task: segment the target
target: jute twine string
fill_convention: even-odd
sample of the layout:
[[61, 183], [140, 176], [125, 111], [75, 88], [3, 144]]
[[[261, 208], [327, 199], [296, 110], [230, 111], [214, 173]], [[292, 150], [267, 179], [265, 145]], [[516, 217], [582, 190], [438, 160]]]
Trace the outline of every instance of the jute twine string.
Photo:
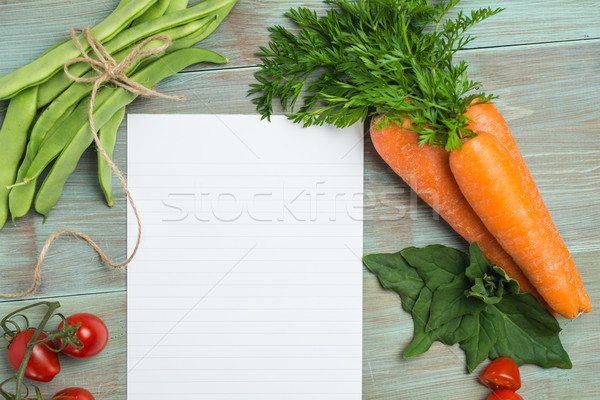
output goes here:
[[[136, 255], [141, 241], [142, 226], [140, 217], [131, 194], [120, 170], [110, 158], [101, 143], [95, 128], [93, 116], [95, 99], [98, 90], [102, 84], [107, 82], [112, 83], [134, 94], [144, 96], [157, 96], [169, 99], [182, 99], [186, 96], [172, 96], [163, 94], [130, 79], [124, 72], [141, 56], [156, 54], [161, 52], [171, 45], [171, 40], [168, 36], [158, 35], [148, 38], [137, 45], [121, 62], [117, 63], [100, 42], [91, 35], [88, 27], [84, 29], [71, 29], [70, 34], [81, 53], [82, 57], [69, 60], [64, 67], [65, 74], [73, 81], [83, 83], [93, 83], [89, 109], [89, 123], [96, 147], [119, 180], [124, 189], [136, 217], [138, 232], [135, 246], [130, 256], [123, 263], [116, 263], [110, 260], [106, 254], [89, 235], [69, 229], [60, 230], [51, 234], [46, 241], [39, 255], [34, 272], [33, 281], [29, 289], [18, 293], [8, 294], [0, 293], [0, 297], [9, 298], [17, 298], [26, 296], [33, 293], [40, 284], [43, 261], [48, 252], [52, 242], [62, 235], [68, 234], [84, 240], [98, 253], [104, 263], [113, 268], [120, 269], [128, 265]], [[98, 75], [87, 78], [73, 76], [69, 71], [69, 66], [79, 62], [87, 62]], [[91, 58], [76, 36], [79, 31], [89, 44], [98, 59]], [[163, 40], [164, 44], [158, 48], [144, 50], [143, 47], [153, 40]]]

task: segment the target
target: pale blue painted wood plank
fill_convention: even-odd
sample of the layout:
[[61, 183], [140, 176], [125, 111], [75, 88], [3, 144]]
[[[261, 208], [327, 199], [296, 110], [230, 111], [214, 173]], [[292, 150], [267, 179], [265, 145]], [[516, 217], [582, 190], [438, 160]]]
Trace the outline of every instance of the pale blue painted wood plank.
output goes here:
[[[466, 12], [481, 7], [502, 7], [506, 10], [475, 27], [471, 33], [478, 38], [468, 47], [483, 47], [600, 38], [600, 9], [595, 0], [579, 0], [576, 5], [559, 0], [537, 0], [531, 1], [505, 0], [492, 3], [480, 0], [463, 0], [450, 15], [455, 15], [460, 9]], [[5, 0], [0, 3], [0, 52], [3, 56], [0, 62], [0, 76], [5, 74], [31, 61], [52, 44], [67, 37], [70, 28], [95, 25], [113, 10], [118, 0], [83, 0], [76, 2], [65, 0]], [[291, 27], [290, 21], [283, 17], [283, 13], [293, 7], [306, 6], [321, 13], [331, 7], [316, 0], [299, 2], [290, 0], [264, 1], [244, 1], [240, 0], [226, 20], [213, 35], [202, 42], [201, 46], [220, 52], [231, 60], [230, 66], [246, 66], [256, 64], [254, 54], [259, 46], [265, 44], [268, 36], [267, 27], [279, 24]], [[196, 5], [198, 0], [189, 2]]]
[[[464, 57], [471, 61], [473, 75], [501, 97], [498, 104], [514, 133], [567, 244], [576, 250], [575, 257], [590, 293], [599, 292], [600, 275], [590, 267], [598, 257], [598, 238], [595, 230], [598, 223], [598, 120], [598, 50], [597, 41], [590, 40], [573, 43], [464, 52]], [[456, 359], [455, 350], [437, 345], [428, 355], [408, 361], [399, 360], [399, 351], [410, 338], [412, 327], [409, 317], [400, 310], [397, 296], [381, 290], [372, 275], [365, 272], [365, 306], [364, 399], [428, 398], [447, 394], [450, 389], [466, 398], [484, 392], [472, 376], [465, 375], [460, 357]], [[47, 225], [40, 228], [40, 219], [33, 215], [24, 221], [22, 231], [1, 232], [2, 282], [11, 279], [11, 286], [24, 286], [28, 281], [27, 263], [33, 256], [47, 234], [60, 227], [78, 227], [97, 235], [115, 256], [124, 256], [125, 198], [119, 190], [114, 211], [104, 208], [101, 194], [95, 185], [95, 154], [90, 150], [83, 160]], [[394, 251], [409, 244], [425, 245], [433, 241], [460, 246], [465, 244], [442, 222], [434, 219], [433, 215], [381, 161], [367, 144], [366, 167], [365, 251]], [[480, 38], [472, 45], [476, 47], [583, 39], [599, 37], [595, 1], [581, 1], [577, 7], [556, 0], [523, 2], [516, 1], [498, 2], [506, 11], [472, 31]], [[95, 11], [78, 15], [70, 1], [0, 1], [0, 35], [6, 40], [0, 41], [0, 71], [8, 71], [33, 59], [50, 44], [59, 39], [74, 22], [99, 20], [110, 11], [112, 0], [104, 2], [81, 1], [76, 6], [91, 6]], [[253, 113], [253, 107], [244, 96], [253, 69], [183, 74], [160, 85], [166, 92], [189, 94], [189, 101], [173, 103], [155, 99], [136, 101], [128, 112], [209, 113]], [[524, 367], [524, 396], [540, 399], [566, 399], [572, 397], [570, 382], [578, 382], [581, 392], [579, 399], [592, 399], [595, 392], [594, 355], [599, 345], [597, 312], [565, 324], [564, 341], [576, 365], [574, 371], [544, 370], [534, 367]], [[44, 285], [37, 295], [92, 293], [105, 290], [121, 292], [124, 288], [124, 274], [109, 272], [82, 243], [59, 243], [44, 276]], [[252, 56], [257, 45], [265, 44], [267, 26], [282, 20], [279, 13], [298, 3], [286, 1], [254, 3], [241, 1], [219, 33], [202, 44], [229, 57], [233, 62], [226, 67], [247, 66], [257, 63]], [[31, 20], [26, 10], [41, 16], [28, 26], [28, 40], [20, 43], [7, 29]], [[125, 142], [123, 126], [115, 155], [119, 165], [125, 166]], [[466, 9], [489, 4], [478, 0], [464, 0], [460, 5]], [[571, 135], [593, 136], [589, 142], [572, 140]], [[104, 387], [112, 382], [110, 376], [99, 379]], [[123, 366], [114, 360], [102, 365]], [[38, 236], [34, 246], [30, 240], [33, 234]], [[577, 117], [568, 119], [566, 128], [564, 115]], [[7, 253], [11, 262], [4, 268]], [[321, 2], [302, 3], [311, 7]], [[118, 331], [124, 335], [124, 326]]]

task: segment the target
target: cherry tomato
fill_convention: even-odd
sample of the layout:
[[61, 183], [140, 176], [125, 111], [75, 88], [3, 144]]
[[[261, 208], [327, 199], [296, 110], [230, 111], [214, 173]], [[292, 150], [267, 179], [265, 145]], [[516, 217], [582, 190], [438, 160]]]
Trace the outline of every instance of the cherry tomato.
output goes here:
[[523, 400], [523, 398], [518, 394], [511, 390], [505, 389], [498, 389], [493, 392], [488, 396], [487, 400]]
[[[102, 320], [93, 314], [85, 313], [78, 313], [70, 316], [66, 318], [68, 324], [73, 326], [81, 322], [81, 325], [77, 331], [76, 335], [83, 345], [83, 347], [78, 349], [68, 344], [63, 350], [64, 353], [75, 358], [88, 358], [96, 355], [104, 349], [108, 340], [108, 329]], [[64, 323], [60, 322], [58, 329], [62, 329]], [[58, 341], [58, 347], [62, 346], [59, 338]]]
[[64, 389], [55, 394], [52, 398], [52, 400], [64, 399], [75, 400], [96, 400], [91, 393], [85, 389], [76, 387]]
[[[47, 346], [55, 349], [53, 342], [48, 342], [44, 344], [38, 344], [34, 346], [26, 367], [24, 376], [29, 379], [44, 382], [50, 382], [60, 371], [60, 365], [57, 353], [51, 350]], [[28, 329], [19, 333], [14, 337], [9, 345], [7, 354], [10, 365], [17, 372], [24, 358], [27, 346], [36, 329]], [[41, 332], [37, 340], [42, 340], [48, 336]]]
[[484, 385], [494, 390], [499, 389], [508, 389], [516, 392], [521, 386], [521, 380], [519, 370], [517, 364], [511, 358], [505, 357], [501, 357], [492, 361], [485, 369], [478, 380]]

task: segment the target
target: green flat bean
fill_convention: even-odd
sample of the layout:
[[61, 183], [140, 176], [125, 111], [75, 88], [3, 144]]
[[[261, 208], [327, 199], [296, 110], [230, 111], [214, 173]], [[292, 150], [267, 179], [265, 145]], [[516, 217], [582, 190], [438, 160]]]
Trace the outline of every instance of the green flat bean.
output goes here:
[[[205, 16], [184, 24], [160, 24], [164, 29], [154, 32], [154, 27], [152, 23], [164, 21], [162, 16], [157, 20], [141, 24], [124, 32], [110, 42], [106, 44], [106, 49], [112, 54], [122, 51], [126, 52], [130, 50], [130, 46], [147, 37], [157, 34], [169, 36], [172, 40], [176, 40], [194, 33], [198, 31], [203, 26], [211, 21], [212, 16]], [[46, 106], [70, 86], [74, 83], [61, 69], [48, 80], [40, 85], [38, 100], [38, 109]], [[69, 70], [72, 75], [78, 77], [82, 76], [91, 69], [88, 64], [82, 63], [71, 65]], [[133, 34], [128, 31], [134, 31]]]
[[[110, 159], [112, 160], [114, 148], [116, 141], [117, 132], [125, 114], [125, 107], [123, 107], [113, 115], [109, 121], [99, 130], [98, 135], [100, 142]], [[98, 165], [98, 174], [99, 182], [104, 194], [108, 206], [112, 207], [114, 203], [113, 197], [112, 180], [112, 169], [99, 150], [97, 153]]]
[[[27, 214], [31, 206], [34, 196], [37, 183], [37, 179], [25, 185], [15, 186], [10, 190], [8, 199], [9, 209], [12, 219], [13, 224], [16, 224], [16, 218], [19, 218]], [[22, 181], [25, 176], [25, 174], [30, 165], [32, 160], [30, 152], [30, 146], [28, 143], [26, 150], [26, 152], [17, 173], [16, 182]]]
[[[51, 46], [45, 51], [40, 55], [40, 57], [50, 52], [56, 48], [72, 40], [70, 37], [68, 38], [61, 40], [63, 41], [58, 42]], [[48, 104], [49, 102], [40, 105], [41, 97], [43, 93], [43, 88], [44, 84], [40, 84], [39, 86], [38, 84], [38, 92], [37, 101], [38, 103], [37, 108], [40, 109], [44, 106]], [[130, 1], [132, 0], [127, 0]]]
[[[45, 138], [34, 157], [25, 177], [22, 183], [30, 182], [38, 177], [44, 170], [48, 164], [57, 157], [68, 144], [81, 127], [89, 120], [89, 108], [90, 98], [89, 97], [80, 102], [71, 114], [61, 124], [57, 124], [47, 133]], [[108, 98], [114, 89], [106, 87], [99, 90], [96, 96], [95, 105], [99, 106], [104, 100]]]
[[59, 47], [72, 40], [71, 37], [68, 37], [54, 44], [44, 51], [41, 55], [42, 56], [50, 52]]
[[119, 3], [115, 9], [115, 11], [120, 9], [127, 5], [128, 4], [137, 0], [123, 0], [119, 2]]
[[232, 9], [236, 2], [232, 2], [229, 7], [224, 7], [213, 14], [212, 19], [189, 35], [180, 39], [169, 48], [167, 52], [181, 48], [193, 46], [195, 44], [203, 40], [216, 30], [224, 20]]
[[53, 101], [39, 116], [31, 131], [29, 142], [30, 151], [33, 158], [37, 155], [38, 150], [48, 132], [54, 127], [64, 114], [65, 110], [80, 102], [80, 100], [91, 93], [91, 85], [82, 83], [78, 83], [70, 86], [68, 90], [64, 92]]
[[150, 7], [147, 11], [138, 18], [132, 22], [132, 26], [140, 25], [138, 24], [149, 21], [157, 18], [165, 14], [169, 6], [170, 0], [158, 0], [154, 5]]
[[[26, 184], [13, 187], [9, 193], [9, 208], [13, 224], [15, 223], [16, 218], [19, 218], [27, 214], [32, 205], [37, 184], [37, 178]], [[29, 142], [27, 146], [26, 153], [19, 168], [15, 182], [21, 182], [25, 179], [26, 174], [32, 163], [31, 148], [31, 142]], [[62, 126], [62, 124], [69, 116], [75, 108], [75, 104], [67, 110], [57, 122], [57, 126]]]
[[[78, 57], [80, 54], [79, 50], [73, 41], [68, 41], [49, 52], [41, 56], [36, 60], [13, 72], [0, 78], [0, 99], [5, 99], [10, 98], [26, 88], [37, 85], [47, 80], [69, 60]], [[149, 8], [157, 0], [139, 0], [130, 2], [119, 9], [114, 11], [103, 21], [90, 30], [91, 35], [101, 41], [108, 41], [129, 25], [130, 22], [135, 19]], [[85, 48], [90, 48], [84, 38], [78, 38]]]
[[[93, 141], [93, 136], [89, 128], [89, 124], [87, 122], [78, 132], [56, 160], [52, 168], [44, 180], [37, 194], [34, 205], [36, 211], [46, 217], [60, 196], [67, 180], [74, 170], [81, 156]], [[213, 52], [197, 48], [189, 48], [176, 51], [165, 56], [132, 76], [131, 79], [148, 87], [154, 86], [163, 79], [180, 71], [189, 65], [200, 62], [226, 62], [225, 58]], [[135, 99], [136, 95], [123, 89], [114, 89], [110, 97], [97, 107], [94, 113], [94, 122], [99, 129], [117, 112]]]
[[[196, 30], [196, 31], [188, 36], [183, 38], [179, 45], [187, 46], [191, 46], [201, 41], [207, 37], [217, 29], [227, 16], [235, 4], [234, 2], [230, 7], [225, 7], [220, 10], [213, 15], [213, 19], [205, 26]], [[182, 40], [188, 40], [187, 44]]]
[[[74, 83], [64, 72], [63, 70], [59, 70], [46, 81], [39, 85], [39, 90], [37, 108], [40, 109], [48, 105], [57, 97]], [[73, 76], [80, 77], [90, 70], [89, 66], [84, 63], [77, 63], [70, 66], [69, 71]]]
[[[190, 47], [198, 43], [210, 35], [222, 22], [229, 12], [230, 10], [225, 9], [205, 21], [201, 27], [194, 32], [187, 36], [179, 39], [172, 42], [172, 45], [167, 48], [164, 53], [167, 54], [174, 51]], [[138, 68], [142, 68], [163, 55], [160, 53], [158, 54], [149, 56], [148, 58], [144, 59]]]
[[223, 13], [223, 10], [227, 10], [227, 14], [233, 7], [238, 0], [205, 0], [192, 7], [164, 15], [151, 21], [145, 22], [121, 32], [113, 40], [106, 42], [105, 47], [111, 54], [120, 50], [146, 37], [148, 37], [174, 27], [187, 24], [198, 19], [212, 16], [218, 13]]
[[223, 8], [210, 17], [201, 20], [202, 24], [198, 24], [197, 26], [192, 26], [193, 22], [187, 25], [198, 29], [186, 36], [173, 41], [171, 45], [165, 51], [155, 55], [151, 55], [142, 61], [138, 68], [142, 68], [164, 55], [174, 51], [190, 47], [198, 43], [215, 31], [217, 27], [221, 24], [230, 11], [233, 5], [229, 8]]
[[165, 14], [167, 14], [187, 8], [189, 0], [171, 0], [168, 8]]
[[140, 62], [134, 67], [133, 71], [136, 71], [145, 67], [163, 56], [172, 52], [178, 50], [190, 47], [198, 42], [210, 34], [205, 32], [212, 30], [210, 29], [215, 25], [216, 16], [210, 16], [190, 23], [186, 25], [188, 33], [186, 36], [182, 35], [176, 38], [167, 49], [159, 53], [150, 55], [139, 60]]
[[8, 217], [8, 203], [9, 189], [6, 187], [14, 183], [19, 165], [26, 148], [28, 132], [37, 110], [36, 107], [37, 87], [33, 87], [20, 93], [10, 101], [0, 133], [0, 229], [3, 227]]

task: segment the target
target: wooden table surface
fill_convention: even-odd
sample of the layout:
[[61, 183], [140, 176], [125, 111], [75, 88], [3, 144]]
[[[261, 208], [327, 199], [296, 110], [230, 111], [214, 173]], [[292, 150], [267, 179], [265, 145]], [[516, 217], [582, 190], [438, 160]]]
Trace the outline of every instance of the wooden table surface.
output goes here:
[[[467, 10], [489, 5], [505, 7], [505, 11], [472, 30], [477, 39], [457, 56], [470, 62], [471, 77], [482, 82], [486, 91], [498, 94], [497, 105], [508, 122], [558, 228], [573, 255], [595, 308], [591, 313], [571, 321], [560, 319], [562, 340], [573, 361], [573, 370], [545, 369], [530, 365], [522, 367], [523, 388], [520, 392], [525, 399], [600, 399], [600, 311], [600, 270], [596, 265], [600, 256], [600, 100], [600, 3], [595, 0], [507, 0], [501, 1], [463, 0], [458, 8]], [[52, 248], [44, 264], [42, 284], [35, 294], [25, 299], [0, 301], [0, 315], [39, 299], [60, 301], [65, 314], [83, 311], [95, 312], [105, 320], [111, 332], [107, 350], [91, 360], [62, 359], [63, 371], [52, 383], [40, 385], [46, 397], [67, 386], [82, 386], [97, 394], [97, 399], [125, 399], [126, 394], [126, 272], [108, 269], [88, 246], [73, 238], [61, 238]], [[412, 318], [400, 308], [398, 295], [382, 290], [374, 276], [364, 270], [363, 399], [484, 399], [489, 392], [475, 381], [479, 371], [467, 376], [463, 352], [437, 343], [425, 354], [406, 361], [401, 358], [402, 350], [412, 339]], [[223, 25], [201, 45], [229, 57], [227, 66], [196, 66], [161, 83], [158, 90], [171, 94], [186, 94], [187, 101], [175, 102], [158, 99], [139, 99], [126, 109], [128, 113], [254, 113], [253, 107], [245, 95], [257, 62], [253, 52], [267, 41], [267, 26], [290, 23], [282, 17], [283, 12], [299, 4], [322, 10], [327, 7], [319, 1], [239, 1]], [[125, 259], [126, 205], [123, 190], [116, 189], [114, 208], [107, 207], [96, 181], [94, 150], [88, 150], [45, 225], [33, 212], [0, 231], [0, 292], [22, 291], [30, 284], [34, 262], [49, 233], [66, 227], [89, 233], [113, 259]], [[365, 138], [365, 190], [364, 253], [397, 251], [405, 247], [440, 243], [466, 249], [466, 244], [416, 196], [376, 155], [367, 134]], [[117, 5], [117, 0], [0, 0], [0, 77], [33, 60], [50, 45], [68, 36], [68, 28], [95, 25]], [[124, 170], [126, 166], [126, 122], [121, 125], [114, 159]], [[11, 374], [7, 363], [0, 361], [0, 378]]]

